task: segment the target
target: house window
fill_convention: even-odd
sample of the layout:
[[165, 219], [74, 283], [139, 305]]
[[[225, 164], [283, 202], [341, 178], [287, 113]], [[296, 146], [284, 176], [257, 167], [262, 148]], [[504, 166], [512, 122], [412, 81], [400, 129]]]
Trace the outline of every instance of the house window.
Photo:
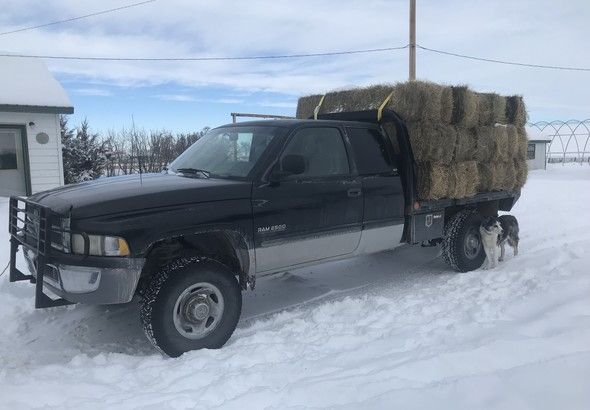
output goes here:
[[527, 158], [528, 160], [532, 160], [535, 159], [535, 144], [533, 143], [529, 143], [527, 147]]

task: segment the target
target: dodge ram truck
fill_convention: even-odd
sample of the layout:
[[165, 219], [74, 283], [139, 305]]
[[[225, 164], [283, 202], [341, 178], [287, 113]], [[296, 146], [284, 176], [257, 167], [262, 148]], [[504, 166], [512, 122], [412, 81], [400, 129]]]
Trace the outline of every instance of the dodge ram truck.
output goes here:
[[[478, 229], [483, 217], [510, 210], [520, 195], [519, 191], [485, 192], [466, 199], [420, 200], [416, 193], [415, 164], [406, 127], [395, 111], [361, 111], [325, 115], [309, 120], [267, 120], [229, 124], [211, 130], [176, 159], [162, 173], [120, 176], [75, 184], [35, 194], [27, 198], [12, 197], [9, 204], [10, 258], [10, 281], [28, 280], [35, 285], [35, 305], [39, 308], [75, 303], [114, 304], [131, 302], [135, 295], [140, 304], [140, 318], [149, 341], [164, 354], [174, 357], [193, 349], [222, 347], [233, 333], [241, 314], [242, 292], [254, 288], [259, 277], [323, 262], [393, 249], [404, 244], [441, 245], [443, 258], [453, 269], [463, 272], [480, 268], [485, 258]], [[386, 133], [383, 124], [394, 125], [395, 133]], [[24, 258], [17, 264], [19, 249]]]

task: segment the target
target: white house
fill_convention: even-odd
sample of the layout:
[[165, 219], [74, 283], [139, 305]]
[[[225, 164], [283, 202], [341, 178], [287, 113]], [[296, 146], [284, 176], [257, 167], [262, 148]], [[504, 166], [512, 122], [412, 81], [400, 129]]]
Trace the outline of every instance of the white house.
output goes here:
[[64, 180], [59, 120], [59, 114], [71, 114], [74, 110], [65, 91], [48, 70], [40, 59], [13, 57], [0, 57], [0, 196], [25, 195], [63, 185]]
[[527, 127], [528, 144], [527, 147], [527, 164], [529, 169], [546, 169], [547, 157], [547, 144], [551, 143], [551, 138], [534, 127]]

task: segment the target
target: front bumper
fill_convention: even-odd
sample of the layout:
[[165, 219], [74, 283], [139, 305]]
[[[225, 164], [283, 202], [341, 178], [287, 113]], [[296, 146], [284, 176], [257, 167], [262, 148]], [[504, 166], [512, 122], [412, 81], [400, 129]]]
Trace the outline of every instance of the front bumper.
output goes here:
[[[145, 258], [135, 258], [101, 257], [89, 256], [84, 258], [63, 254], [57, 256], [54, 252], [51, 262], [47, 267], [43, 280], [46, 288], [58, 296], [74, 303], [99, 304], [112, 304], [125, 303], [130, 302], [134, 294], [145, 262]], [[25, 251], [25, 258], [32, 276], [37, 276], [34, 270], [35, 263], [30, 252]]]
[[[61, 217], [49, 208], [38, 203], [19, 197], [11, 197], [9, 204], [10, 260], [9, 282], [29, 281], [35, 285], [35, 307], [40, 308], [59, 306], [74, 303], [107, 304], [126, 303], [132, 299], [145, 261], [143, 258], [83, 256], [64, 253], [57, 249], [52, 238], [55, 234], [60, 238], [63, 233], [71, 234], [68, 228], [62, 226], [60, 222]], [[30, 274], [25, 274], [16, 267], [16, 258], [19, 249], [23, 250]], [[54, 299], [45, 294], [45, 288], [60, 298]], [[84, 249], [89, 249], [86, 241]]]

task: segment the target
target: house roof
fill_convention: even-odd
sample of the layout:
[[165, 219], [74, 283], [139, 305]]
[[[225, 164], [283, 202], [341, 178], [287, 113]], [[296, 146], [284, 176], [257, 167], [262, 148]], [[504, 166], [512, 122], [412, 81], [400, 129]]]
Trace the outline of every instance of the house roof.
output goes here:
[[74, 109], [65, 91], [60, 84], [49, 71], [41, 59], [18, 57], [0, 57], [0, 111], [7, 112], [59, 113], [69, 114], [73, 113]]
[[531, 126], [527, 126], [526, 128], [527, 136], [529, 140], [529, 142], [534, 142], [536, 143], [540, 142], [544, 142], [548, 143], [551, 142], [552, 138], [548, 130], [541, 131], [537, 127]]

